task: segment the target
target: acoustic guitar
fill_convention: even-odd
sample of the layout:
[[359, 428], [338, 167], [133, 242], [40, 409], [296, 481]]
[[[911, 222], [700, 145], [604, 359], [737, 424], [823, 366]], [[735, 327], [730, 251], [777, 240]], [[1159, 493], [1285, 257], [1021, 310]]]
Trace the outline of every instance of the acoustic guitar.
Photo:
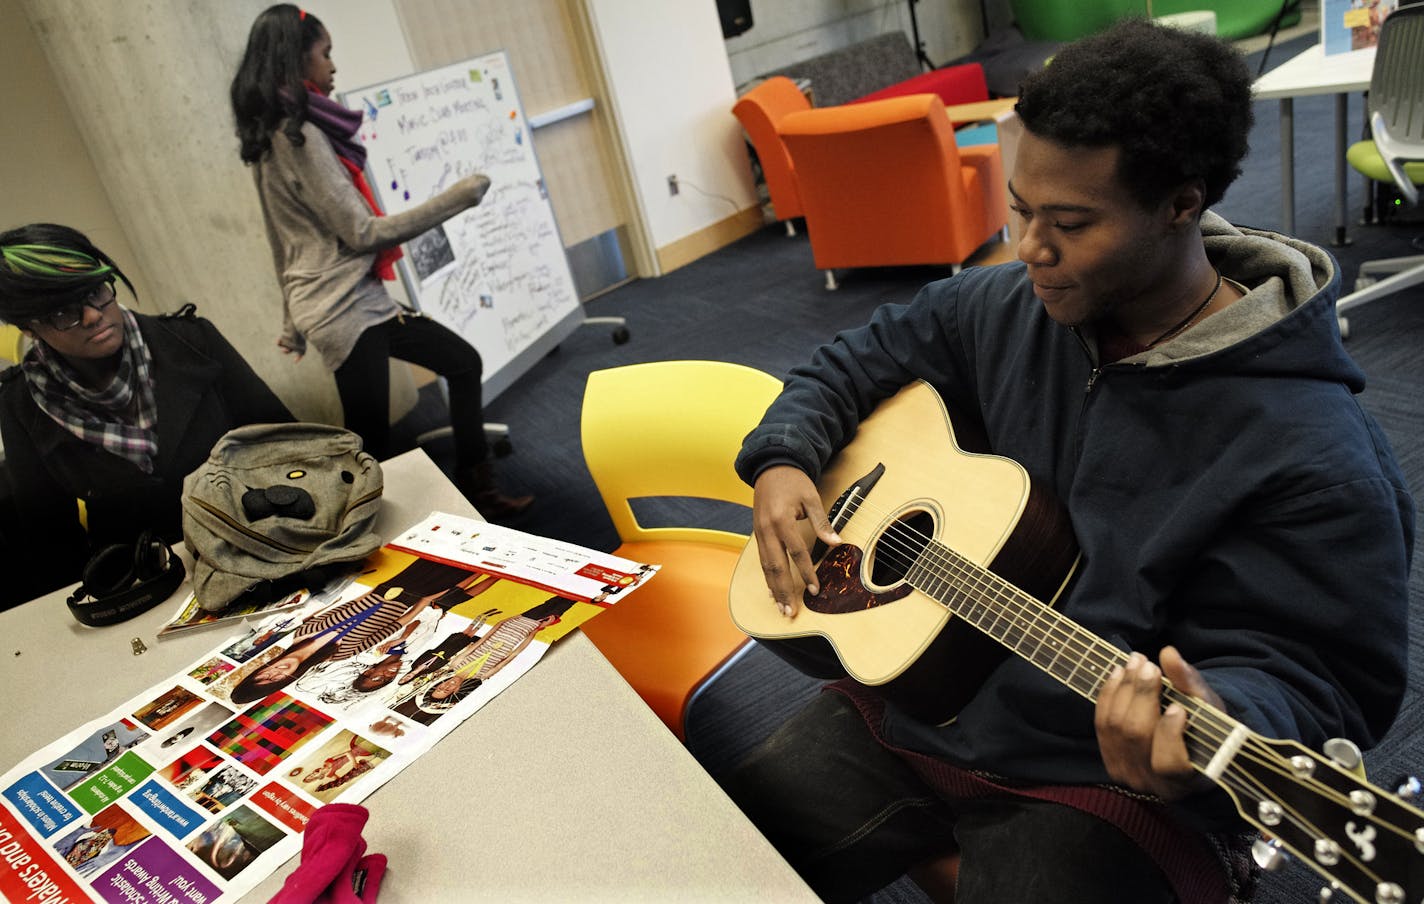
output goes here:
[[[733, 573], [730, 595], [731, 616], [739, 627], [802, 670], [820, 678], [850, 677], [880, 692], [919, 718], [939, 723], [953, 718], [989, 671], [1010, 655], [1018, 655], [1092, 703], [1111, 671], [1129, 656], [1052, 608], [1077, 564], [1077, 551], [1065, 512], [1017, 463], [1003, 457], [965, 452], [939, 395], [926, 383], [915, 383], [879, 405], [827, 467], [817, 488], [842, 544], [830, 549], [814, 541], [819, 593], [802, 593], [802, 606], [792, 619], [781, 615], [768, 595], [754, 538], [743, 552]], [[1243, 818], [1326, 879], [1331, 896], [1342, 893], [1363, 904], [1424, 903], [1424, 813], [1297, 742], [1264, 738], [1219, 710], [1164, 683], [1163, 704], [1178, 702], [1188, 711], [1187, 746], [1193, 766], [1226, 790]], [[805, 540], [815, 539], [808, 523]]]

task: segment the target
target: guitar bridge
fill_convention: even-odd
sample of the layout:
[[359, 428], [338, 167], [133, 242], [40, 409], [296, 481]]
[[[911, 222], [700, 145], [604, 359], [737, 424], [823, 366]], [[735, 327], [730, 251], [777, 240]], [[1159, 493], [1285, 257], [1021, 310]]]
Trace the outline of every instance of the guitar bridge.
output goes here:
[[[840, 494], [829, 510], [828, 515], [833, 530], [839, 532], [855, 514], [862, 500], [866, 497], [885, 471], [884, 463], [878, 463], [873, 469], [855, 481]], [[819, 562], [828, 551], [828, 547], [818, 538], [813, 545], [811, 556], [813, 562]]]

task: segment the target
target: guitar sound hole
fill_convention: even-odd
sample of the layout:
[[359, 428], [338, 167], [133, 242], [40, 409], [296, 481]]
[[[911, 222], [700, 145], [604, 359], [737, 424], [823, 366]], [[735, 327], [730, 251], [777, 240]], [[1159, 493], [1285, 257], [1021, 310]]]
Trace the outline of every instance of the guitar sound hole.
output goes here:
[[886, 587], [902, 581], [909, 569], [918, 559], [932, 535], [935, 523], [929, 512], [921, 510], [908, 513], [895, 521], [883, 532], [875, 542], [871, 576], [872, 583], [877, 586]]

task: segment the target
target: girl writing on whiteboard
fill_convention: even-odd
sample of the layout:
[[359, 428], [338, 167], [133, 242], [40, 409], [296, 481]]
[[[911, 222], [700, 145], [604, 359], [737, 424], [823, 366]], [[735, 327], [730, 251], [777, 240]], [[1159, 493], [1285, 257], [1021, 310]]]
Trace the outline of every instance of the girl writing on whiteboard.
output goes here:
[[389, 455], [389, 360], [392, 356], [424, 367], [446, 378], [456, 453], [455, 482], [487, 518], [503, 520], [527, 509], [533, 497], [504, 495], [494, 483], [483, 427], [481, 388], [482, 362], [476, 350], [453, 331], [396, 303], [382, 284], [393, 277], [400, 245], [481, 201], [490, 181], [480, 174], [465, 177], [441, 193], [401, 214], [383, 216], [363, 175], [366, 152], [357, 134], [363, 117], [328, 98], [334, 83], [331, 37], [318, 19], [294, 5], [278, 4], [260, 14], [251, 28], [245, 53], [230, 90], [243, 161], [251, 165], [284, 298], [284, 326], [278, 345], [299, 357], [311, 346], [334, 375], [348, 428], [361, 435], [367, 450], [381, 459]]

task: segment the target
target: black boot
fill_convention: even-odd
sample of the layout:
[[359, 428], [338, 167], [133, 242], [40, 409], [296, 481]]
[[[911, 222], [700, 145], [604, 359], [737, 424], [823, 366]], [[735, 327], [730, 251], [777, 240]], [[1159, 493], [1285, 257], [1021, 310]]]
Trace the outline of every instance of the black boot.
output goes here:
[[494, 522], [507, 520], [518, 516], [528, 509], [534, 500], [533, 495], [509, 496], [502, 492], [495, 483], [492, 463], [486, 459], [461, 475], [456, 482], [461, 491], [486, 520]]

